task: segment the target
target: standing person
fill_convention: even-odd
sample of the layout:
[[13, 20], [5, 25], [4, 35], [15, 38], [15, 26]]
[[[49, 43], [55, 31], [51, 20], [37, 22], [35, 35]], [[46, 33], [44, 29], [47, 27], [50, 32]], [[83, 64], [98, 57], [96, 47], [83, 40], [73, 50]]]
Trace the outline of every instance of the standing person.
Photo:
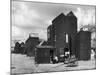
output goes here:
[[70, 54], [69, 50], [66, 46], [64, 49], [64, 58], [66, 62], [66, 59], [68, 59]]

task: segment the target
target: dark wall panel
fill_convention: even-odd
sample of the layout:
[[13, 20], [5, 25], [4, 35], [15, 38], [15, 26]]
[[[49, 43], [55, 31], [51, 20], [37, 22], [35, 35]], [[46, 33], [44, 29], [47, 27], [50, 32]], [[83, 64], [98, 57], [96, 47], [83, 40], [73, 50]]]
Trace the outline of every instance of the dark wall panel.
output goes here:
[[78, 38], [77, 44], [78, 54], [77, 52], [78, 56], [78, 59], [81, 60], [89, 60], [90, 59], [91, 45], [91, 33], [88, 31], [80, 31], [78, 35], [78, 36], [77, 40]]
[[35, 54], [35, 60], [38, 64], [49, 63], [50, 63], [50, 48], [37, 48]]

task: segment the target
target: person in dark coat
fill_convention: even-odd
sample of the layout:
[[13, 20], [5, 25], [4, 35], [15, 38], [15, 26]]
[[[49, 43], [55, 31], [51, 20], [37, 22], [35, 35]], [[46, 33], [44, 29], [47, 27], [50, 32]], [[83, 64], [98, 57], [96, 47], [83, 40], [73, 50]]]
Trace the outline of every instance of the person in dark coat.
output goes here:
[[69, 58], [69, 53], [70, 55], [69, 50], [66, 46], [64, 49], [64, 58], [65, 60]]

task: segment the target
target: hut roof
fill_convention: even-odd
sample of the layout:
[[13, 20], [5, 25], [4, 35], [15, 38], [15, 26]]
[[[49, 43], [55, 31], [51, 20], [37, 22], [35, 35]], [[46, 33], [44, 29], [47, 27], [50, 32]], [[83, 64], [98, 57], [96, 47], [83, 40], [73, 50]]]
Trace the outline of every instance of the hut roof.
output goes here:
[[35, 46], [38, 48], [55, 48], [52, 46]]

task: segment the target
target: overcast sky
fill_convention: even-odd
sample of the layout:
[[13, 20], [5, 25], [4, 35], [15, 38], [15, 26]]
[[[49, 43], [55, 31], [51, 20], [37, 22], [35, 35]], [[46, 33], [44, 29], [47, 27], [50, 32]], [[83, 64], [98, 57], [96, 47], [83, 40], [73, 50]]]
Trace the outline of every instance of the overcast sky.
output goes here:
[[47, 28], [51, 23], [53, 19], [61, 13], [63, 12], [66, 15], [68, 12], [73, 11], [76, 16], [78, 19], [78, 30], [81, 25], [86, 25], [90, 24], [91, 25], [95, 25], [95, 6], [85, 6], [75, 5], [61, 4], [45, 3], [30, 2], [24, 1], [12, 1], [12, 6], [11, 10], [12, 14], [12, 39], [27, 39], [29, 35], [29, 33], [38, 33], [39, 37], [46, 40], [47, 38]]

